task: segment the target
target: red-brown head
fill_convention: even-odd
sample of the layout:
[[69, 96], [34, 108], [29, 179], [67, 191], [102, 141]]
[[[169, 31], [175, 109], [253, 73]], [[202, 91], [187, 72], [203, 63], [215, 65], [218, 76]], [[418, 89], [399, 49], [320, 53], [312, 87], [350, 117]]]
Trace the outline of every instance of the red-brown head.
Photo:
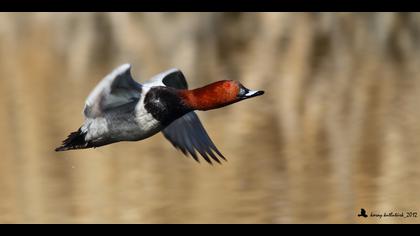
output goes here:
[[194, 110], [207, 110], [214, 109], [229, 105], [240, 101], [246, 99], [264, 94], [264, 91], [253, 91], [246, 88], [243, 85], [236, 81], [228, 80], [219, 81], [197, 89], [191, 90], [184, 90], [180, 91], [180, 95], [183, 99], [187, 106]]

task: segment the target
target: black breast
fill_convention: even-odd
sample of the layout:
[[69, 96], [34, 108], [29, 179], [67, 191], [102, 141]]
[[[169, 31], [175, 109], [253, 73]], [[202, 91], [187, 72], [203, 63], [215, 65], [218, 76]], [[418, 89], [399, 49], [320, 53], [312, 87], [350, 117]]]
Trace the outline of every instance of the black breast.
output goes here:
[[166, 126], [175, 120], [187, 113], [191, 111], [191, 109], [187, 108], [181, 99], [176, 93], [175, 89], [167, 87], [160, 86], [158, 87], [153, 87], [148, 91], [144, 100], [144, 105], [146, 110], [157, 120], [163, 125]]

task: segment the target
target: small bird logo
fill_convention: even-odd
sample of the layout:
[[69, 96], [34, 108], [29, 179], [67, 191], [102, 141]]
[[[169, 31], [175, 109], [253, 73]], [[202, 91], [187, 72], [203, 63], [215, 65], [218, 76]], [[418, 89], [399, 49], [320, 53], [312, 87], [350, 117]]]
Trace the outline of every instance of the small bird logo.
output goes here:
[[367, 217], [369, 216], [366, 214], [366, 210], [362, 208], [361, 207], [360, 214], [358, 214], [358, 217], [361, 217], [362, 216], [366, 218]]

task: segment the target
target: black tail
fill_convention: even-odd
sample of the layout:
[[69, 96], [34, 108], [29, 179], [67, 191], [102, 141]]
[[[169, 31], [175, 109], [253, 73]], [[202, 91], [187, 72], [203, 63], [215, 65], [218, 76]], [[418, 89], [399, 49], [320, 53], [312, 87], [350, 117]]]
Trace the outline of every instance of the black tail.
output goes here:
[[68, 138], [63, 141], [61, 146], [56, 148], [55, 151], [57, 152], [59, 151], [63, 151], [75, 149], [82, 149], [91, 147], [91, 145], [85, 139], [86, 133], [82, 132], [80, 127], [76, 132], [72, 132], [68, 137]]

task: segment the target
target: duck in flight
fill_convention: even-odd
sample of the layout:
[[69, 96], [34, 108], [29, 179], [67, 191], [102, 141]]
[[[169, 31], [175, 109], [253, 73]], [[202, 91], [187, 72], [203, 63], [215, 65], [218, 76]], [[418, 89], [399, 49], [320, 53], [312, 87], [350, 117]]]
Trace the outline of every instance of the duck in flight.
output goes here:
[[63, 151], [79, 149], [94, 148], [122, 141], [136, 141], [148, 138], [159, 132], [163, 133], [164, 137], [170, 141], [174, 147], [180, 150], [186, 155], [190, 154], [198, 162], [196, 151], [208, 162], [212, 163], [211, 159], [219, 163], [219, 158], [226, 160], [209, 137], [194, 110], [199, 110], [203, 111], [220, 108], [246, 99], [262, 95], [265, 91], [255, 91], [245, 88], [240, 82], [229, 80], [219, 81], [200, 88], [189, 90], [187, 82], [182, 72], [177, 69], [171, 69], [156, 75], [143, 84], [137, 82], [131, 77], [131, 64], [123, 64], [108, 75], [95, 87], [86, 100], [83, 113], [85, 117], [84, 124], [76, 131], [70, 134], [55, 151]]

